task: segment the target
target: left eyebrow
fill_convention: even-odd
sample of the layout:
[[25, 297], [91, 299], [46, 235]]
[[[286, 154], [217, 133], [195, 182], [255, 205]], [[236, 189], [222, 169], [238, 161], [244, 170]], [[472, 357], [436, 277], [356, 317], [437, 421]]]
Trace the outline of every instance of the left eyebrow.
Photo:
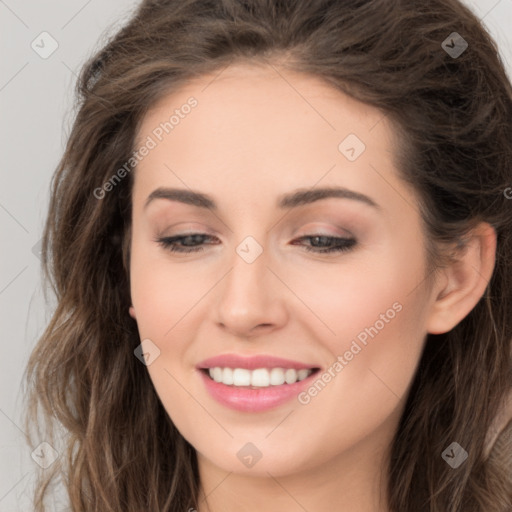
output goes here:
[[[361, 193], [342, 187], [326, 187], [314, 189], [299, 189], [278, 197], [277, 206], [281, 209], [287, 209], [294, 208], [328, 198], [337, 198], [353, 200], [361, 202], [381, 211], [383, 209], [373, 199]], [[165, 199], [173, 201], [177, 201], [202, 208], [207, 208], [215, 211], [219, 210], [217, 204], [212, 197], [204, 193], [187, 189], [171, 188], [159, 187], [150, 194], [145, 202], [144, 209], [155, 199]]]
[[358, 201], [370, 206], [378, 210], [382, 210], [381, 206], [376, 203], [373, 199], [361, 193], [342, 187], [323, 187], [325, 188], [299, 189], [291, 193], [280, 196], [278, 200], [278, 206], [283, 209], [286, 208], [292, 208], [312, 203], [319, 200], [330, 198], [338, 198]]

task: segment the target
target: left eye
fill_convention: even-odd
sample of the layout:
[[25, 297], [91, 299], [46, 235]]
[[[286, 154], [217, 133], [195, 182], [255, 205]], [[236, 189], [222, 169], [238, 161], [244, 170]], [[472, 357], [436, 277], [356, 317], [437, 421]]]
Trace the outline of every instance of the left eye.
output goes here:
[[[328, 253], [348, 251], [356, 245], [357, 241], [353, 238], [342, 238], [323, 235], [309, 235], [301, 237], [296, 240], [310, 240], [313, 245], [304, 245], [303, 248], [307, 251], [318, 253]], [[195, 233], [194, 234], [182, 235], [160, 238], [156, 240], [162, 247], [173, 252], [186, 253], [203, 251], [204, 249], [202, 242], [205, 238], [211, 240], [215, 237], [205, 234]]]

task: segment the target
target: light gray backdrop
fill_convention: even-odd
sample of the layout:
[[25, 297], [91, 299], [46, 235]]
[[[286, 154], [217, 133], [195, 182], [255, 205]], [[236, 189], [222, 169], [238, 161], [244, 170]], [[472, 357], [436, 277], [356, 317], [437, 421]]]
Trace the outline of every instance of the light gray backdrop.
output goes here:
[[[30, 498], [37, 461], [52, 459], [52, 450], [43, 445], [34, 451], [24, 444], [21, 419], [22, 413], [21, 378], [30, 352], [51, 315], [52, 304], [45, 304], [42, 294], [38, 250], [47, 205], [50, 179], [61, 155], [72, 119], [73, 89], [78, 71], [86, 59], [130, 14], [138, 2], [134, 0], [47, 0], [43, 2], [34, 0], [0, 0], [0, 131], [1, 162], [0, 213], [1, 242], [0, 293], [0, 314], [3, 339], [0, 361], [0, 512], [31, 512]], [[497, 41], [510, 77], [512, 77], [512, 0], [465, 0], [479, 17]], [[66, 510], [55, 503], [52, 510]]]

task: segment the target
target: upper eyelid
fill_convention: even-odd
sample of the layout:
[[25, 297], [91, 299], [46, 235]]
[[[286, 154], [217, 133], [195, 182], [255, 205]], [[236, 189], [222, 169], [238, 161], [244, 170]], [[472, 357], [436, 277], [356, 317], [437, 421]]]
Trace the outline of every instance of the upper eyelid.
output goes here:
[[[337, 222], [332, 220], [326, 221], [310, 221], [305, 224], [301, 223], [299, 228], [295, 227], [299, 224], [296, 220], [292, 220], [292, 232], [297, 234], [297, 231], [302, 230], [307, 234], [314, 234], [321, 233], [326, 235], [324, 236], [353, 236], [351, 230], [354, 226], [353, 220], [346, 222]], [[184, 236], [188, 234], [203, 234], [212, 236], [216, 236], [217, 229], [210, 229], [202, 225], [195, 227], [177, 228], [177, 232], [167, 236]], [[194, 222], [175, 223], [160, 232], [164, 232], [172, 228], [181, 224], [194, 225]], [[327, 224], [324, 226], [316, 226], [317, 223]], [[335, 230], [342, 231], [338, 233], [334, 232], [331, 233], [330, 230]], [[335, 224], [340, 224], [337, 226], [332, 226], [333, 222]], [[310, 227], [311, 224], [315, 224], [315, 226]], [[227, 229], [232, 233], [234, 232], [230, 229]], [[330, 223], [330, 227], [326, 226]]]

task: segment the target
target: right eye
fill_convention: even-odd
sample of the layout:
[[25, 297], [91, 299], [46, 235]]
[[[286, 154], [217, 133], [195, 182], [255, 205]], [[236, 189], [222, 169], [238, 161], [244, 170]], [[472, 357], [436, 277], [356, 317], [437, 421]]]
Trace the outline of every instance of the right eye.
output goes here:
[[215, 238], [207, 234], [197, 233], [191, 233], [193, 234], [179, 235], [171, 237], [164, 237], [154, 240], [157, 242], [164, 248], [173, 252], [185, 253], [198, 252], [205, 249], [200, 245], [204, 238], [211, 239]]

